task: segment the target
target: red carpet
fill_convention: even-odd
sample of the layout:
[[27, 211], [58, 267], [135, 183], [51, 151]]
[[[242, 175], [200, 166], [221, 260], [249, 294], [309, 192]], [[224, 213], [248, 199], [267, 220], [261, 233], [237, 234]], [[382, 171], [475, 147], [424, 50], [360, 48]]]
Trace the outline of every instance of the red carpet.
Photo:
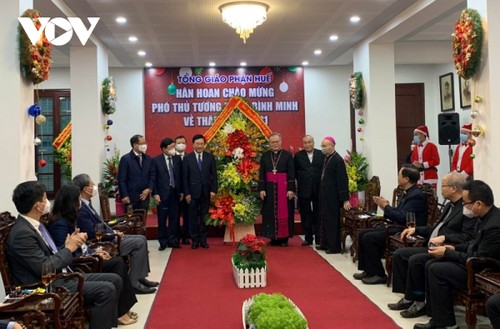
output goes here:
[[290, 247], [268, 247], [267, 257], [269, 266], [266, 288], [239, 289], [234, 282], [230, 258], [234, 248], [230, 244], [224, 245], [221, 239], [215, 238], [209, 239], [210, 248], [193, 250], [185, 247], [173, 251], [150, 314], [146, 327], [150, 329], [171, 328], [204, 329], [242, 329], [241, 308], [243, 301], [260, 292], [281, 292], [292, 300], [301, 310], [308, 320], [310, 329], [327, 329], [338, 328], [361, 329], [398, 328], [398, 326], [340, 274], [310, 248], [300, 246], [301, 240], [297, 236], [290, 241]]

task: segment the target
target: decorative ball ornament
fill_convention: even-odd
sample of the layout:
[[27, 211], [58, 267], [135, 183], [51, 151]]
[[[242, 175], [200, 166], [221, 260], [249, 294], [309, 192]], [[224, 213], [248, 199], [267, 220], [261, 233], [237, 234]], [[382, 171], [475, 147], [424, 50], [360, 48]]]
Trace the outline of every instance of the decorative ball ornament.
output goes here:
[[109, 119], [107, 121], [107, 125], [109, 126], [113, 125], [113, 120]]
[[44, 115], [40, 114], [41, 115], [38, 115], [35, 119], [36, 124], [38, 125], [42, 125], [46, 123], [46, 117]]
[[167, 91], [170, 94], [168, 95], [175, 96], [176, 94], [176, 90], [177, 88], [175, 84], [173, 83], [172, 83], [168, 86]]
[[41, 114], [41, 109], [39, 105], [35, 103], [28, 108], [28, 112], [29, 116], [36, 117]]
[[477, 96], [474, 98], [474, 102], [477, 103], [482, 103], [483, 100], [481, 96]]
[[38, 162], [39, 167], [45, 167], [47, 163], [46, 160], [42, 159]]
[[358, 122], [360, 125], [364, 124], [365, 122], [366, 121], [362, 118], [360, 118]]
[[471, 159], [475, 159], [476, 156], [473, 152], [470, 156]]
[[41, 139], [37, 137], [33, 140], [33, 144], [36, 146], [40, 146], [42, 143]]
[[105, 140], [110, 141], [112, 140], [112, 136], [111, 135], [107, 135], [105, 138]]
[[480, 114], [477, 110], [472, 110], [471, 113], [471, 118], [474, 119], [478, 118]]
[[365, 139], [365, 137], [363, 136], [362, 137], [361, 135], [360, 140], [362, 143]]
[[468, 145], [473, 147], [474, 146], [476, 145], [476, 141], [473, 139], [469, 139], [467, 143]]
[[364, 114], [363, 110], [359, 110], [358, 113], [359, 116], [363, 116]]
[[109, 125], [105, 125], [104, 127], [105, 129], [109, 129], [111, 127]]
[[299, 67], [288, 67], [288, 70], [291, 72], [297, 72], [298, 68]]
[[360, 127], [356, 130], [360, 133], [363, 131], [363, 128]]
[[479, 126], [475, 126], [472, 131], [471, 133], [474, 137], [478, 137], [482, 135], [484, 133], [483, 129]]
[[289, 88], [287, 83], [283, 81], [279, 86], [279, 88], [281, 92], [286, 93], [288, 91], [288, 87]]

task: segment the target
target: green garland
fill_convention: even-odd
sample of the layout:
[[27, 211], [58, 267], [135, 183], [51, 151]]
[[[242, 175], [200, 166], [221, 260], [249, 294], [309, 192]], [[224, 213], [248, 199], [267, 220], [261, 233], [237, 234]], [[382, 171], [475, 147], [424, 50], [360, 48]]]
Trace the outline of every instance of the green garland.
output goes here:
[[349, 85], [349, 90], [350, 98], [352, 105], [355, 109], [359, 109], [364, 106], [365, 98], [365, 91], [363, 79], [361, 72], [355, 72], [351, 74]]
[[102, 112], [108, 115], [113, 114], [116, 110], [116, 90], [114, 82], [113, 77], [108, 77], [103, 80], [102, 84], [101, 101]]
[[[41, 35], [40, 39], [33, 46], [22, 26], [19, 23], [18, 30], [19, 56], [22, 74], [35, 85], [49, 79], [52, 60], [51, 57], [52, 44], [47, 39], [44, 32]], [[37, 29], [41, 29], [41, 24], [38, 19], [38, 18], [42, 16], [39, 11], [32, 9], [28, 9], [23, 13], [22, 17], [28, 17], [32, 19], [33, 23]]]
[[478, 69], [480, 63], [483, 38], [483, 29], [480, 15], [475, 9], [464, 9], [461, 14], [459, 20], [455, 26], [455, 31], [453, 34], [452, 48], [455, 67], [459, 76], [466, 80], [472, 77]]

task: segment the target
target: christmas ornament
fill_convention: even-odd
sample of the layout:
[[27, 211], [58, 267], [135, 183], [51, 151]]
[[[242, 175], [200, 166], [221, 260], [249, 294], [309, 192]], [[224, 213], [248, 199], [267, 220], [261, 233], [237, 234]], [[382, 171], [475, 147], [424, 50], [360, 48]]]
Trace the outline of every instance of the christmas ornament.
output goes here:
[[483, 134], [483, 129], [479, 126], [475, 126], [477, 127], [474, 127], [471, 133], [474, 137], [478, 137]]
[[37, 117], [41, 113], [41, 109], [39, 105], [38, 104], [34, 104], [30, 106], [28, 110], [28, 114], [33, 117]]
[[112, 140], [112, 136], [110, 135], [108, 135], [104, 138], [108, 141], [111, 141]]
[[45, 167], [47, 163], [46, 160], [42, 159], [40, 161], [39, 159], [38, 165], [41, 167]]
[[365, 121], [363, 118], [360, 118], [358, 122], [358, 123], [362, 125], [363, 123], [364, 125]]
[[474, 102], [477, 103], [481, 103], [483, 99], [482, 98], [481, 96], [477, 96], [474, 98]]
[[364, 113], [363, 110], [359, 110], [358, 113], [359, 116], [363, 116]]
[[357, 130], [360, 134], [363, 130], [360, 126]]
[[109, 126], [113, 125], [113, 121], [110, 119], [107, 120], [107, 125]]
[[279, 88], [281, 92], [286, 93], [288, 90], [288, 85], [287, 83], [283, 81], [280, 85]]
[[365, 139], [363, 135], [361, 138], [360, 136], [360, 140], [362, 143]]
[[470, 156], [471, 159], [475, 159], [475, 157], [476, 157], [474, 153], [473, 152]]
[[183, 77], [184, 76], [192, 76], [192, 72], [191, 68], [190, 68], [182, 67], [184, 68], [180, 68], [179, 72], [179, 76]]
[[270, 79], [264, 83], [266, 84], [270, 84], [274, 79], [274, 74], [271, 68], [267, 67], [264, 68], [259, 71], [259, 75], [266, 76], [264, 75], [269, 75], [270, 77]]
[[160, 76], [164, 74], [165, 70], [165, 68], [156, 68], [154, 72], [156, 76]]
[[37, 137], [33, 140], [33, 144], [36, 146], [40, 146], [42, 142], [40, 138]]
[[171, 83], [168, 87], [167, 90], [169, 94], [169, 95], [174, 96], [176, 94], [176, 90], [177, 88], [175, 84]]
[[471, 118], [475, 119], [479, 117], [479, 112], [476, 110], [472, 110], [471, 113]]
[[473, 139], [469, 139], [467, 143], [468, 145], [473, 147], [474, 146], [476, 145], [476, 141]]
[[297, 72], [298, 68], [299, 67], [288, 67], [288, 70], [291, 72]]
[[105, 129], [109, 129], [111, 127], [109, 125], [105, 125], [104, 127]]
[[41, 115], [38, 115], [35, 119], [36, 124], [38, 125], [42, 125], [46, 123], [46, 117], [44, 115], [40, 114]]

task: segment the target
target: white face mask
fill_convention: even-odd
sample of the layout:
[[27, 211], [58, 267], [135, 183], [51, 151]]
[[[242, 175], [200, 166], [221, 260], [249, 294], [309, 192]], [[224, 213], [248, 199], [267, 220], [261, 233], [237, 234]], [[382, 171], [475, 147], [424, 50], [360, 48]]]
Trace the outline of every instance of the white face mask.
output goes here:
[[147, 146], [148, 148], [147, 144], [141, 144], [143, 145], [139, 145], [139, 151], [143, 153], [145, 153], [147, 150]]
[[328, 152], [328, 149], [326, 148], [322, 148], [322, 150], [321, 150], [324, 155], [330, 154]]
[[473, 218], [476, 217], [476, 216], [473, 211], [464, 206], [463, 209], [463, 215], [469, 218]]
[[94, 185], [93, 188], [92, 193], [92, 197], [96, 196], [98, 192], [98, 187]]
[[49, 213], [51, 209], [51, 205], [49, 200], [47, 200], [44, 206], [44, 208], [42, 212], [42, 215], [48, 214]]
[[167, 155], [172, 156], [174, 156], [176, 153], [175, 149], [169, 149], [171, 150], [167, 150]]
[[176, 144], [176, 146], [175, 147], [178, 152], [183, 152], [186, 148], [186, 144], [180, 143], [181, 144]]

